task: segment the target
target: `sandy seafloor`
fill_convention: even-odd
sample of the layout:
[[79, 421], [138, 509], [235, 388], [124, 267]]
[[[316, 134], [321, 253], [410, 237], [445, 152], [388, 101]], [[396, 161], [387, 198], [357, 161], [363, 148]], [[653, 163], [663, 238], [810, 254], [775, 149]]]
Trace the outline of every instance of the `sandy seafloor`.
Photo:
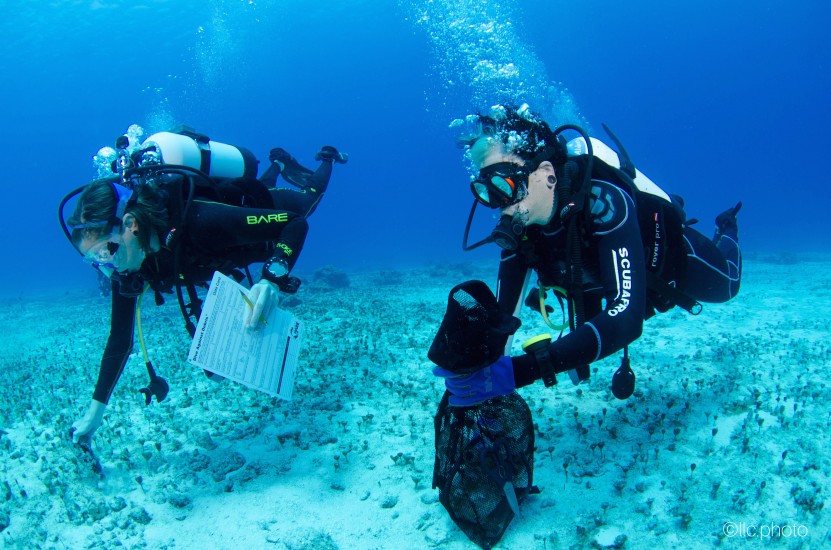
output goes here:
[[[495, 280], [495, 265], [458, 264], [397, 271], [349, 274], [350, 287], [335, 290], [309, 272], [299, 294], [283, 306], [305, 322], [303, 356], [292, 402], [281, 401], [228, 381], [216, 385], [184, 360], [189, 343], [173, 296], [160, 308], [145, 299], [144, 328], [152, 361], [172, 387], [166, 402], [146, 407], [136, 390], [147, 382], [140, 352], [132, 357], [92, 444], [103, 465], [103, 477], [91, 472], [65, 437], [71, 422], [86, 410], [108, 326], [109, 306], [90, 283], [90, 290], [4, 300], [0, 308], [0, 347], [2, 354], [0, 457], [0, 545], [9, 548], [378, 548], [463, 548], [474, 547], [449, 519], [430, 486], [433, 461], [433, 416], [444, 386], [432, 376], [426, 352], [442, 317], [450, 287], [467, 279]], [[611, 396], [608, 383], [619, 362], [619, 353], [597, 364], [590, 384], [574, 387], [563, 374], [557, 387], [546, 390], [541, 384], [520, 390], [532, 411], [538, 432], [534, 482], [543, 492], [526, 500], [498, 547], [509, 549], [614, 547], [635, 549], [732, 547], [831, 548], [828, 499], [831, 464], [831, 341], [831, 257], [767, 257], [759, 254], [746, 258], [744, 284], [739, 297], [727, 305], [708, 305], [698, 318], [677, 310], [647, 321], [644, 336], [629, 349], [638, 380], [636, 394], [624, 403]], [[516, 343], [543, 330], [539, 315], [526, 309]]]

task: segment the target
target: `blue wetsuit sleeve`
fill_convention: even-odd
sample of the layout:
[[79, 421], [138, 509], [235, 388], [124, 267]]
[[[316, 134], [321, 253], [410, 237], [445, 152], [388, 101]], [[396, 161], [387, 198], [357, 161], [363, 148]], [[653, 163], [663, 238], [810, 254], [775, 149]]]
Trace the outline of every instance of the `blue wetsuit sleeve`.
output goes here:
[[134, 326], [137, 297], [125, 297], [120, 294], [118, 282], [114, 280], [111, 284], [111, 295], [112, 299], [110, 332], [100, 365], [99, 372], [92, 399], [107, 404], [122, 372], [133, 347]]
[[641, 336], [646, 302], [646, 279], [642, 240], [633, 201], [628, 195], [615, 186], [606, 184], [593, 186], [590, 204], [592, 233], [597, 255], [599, 279], [605, 301], [605, 307], [572, 332], [550, 345], [549, 352], [557, 372], [561, 372], [599, 360], [621, 349]]

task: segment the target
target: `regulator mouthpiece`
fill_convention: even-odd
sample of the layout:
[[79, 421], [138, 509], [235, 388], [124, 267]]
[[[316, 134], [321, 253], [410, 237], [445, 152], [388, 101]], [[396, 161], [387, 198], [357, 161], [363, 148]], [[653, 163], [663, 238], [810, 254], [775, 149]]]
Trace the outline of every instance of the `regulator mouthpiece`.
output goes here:
[[492, 232], [491, 236], [494, 242], [502, 249], [512, 251], [518, 249], [520, 240], [524, 234], [525, 228], [521, 213], [518, 211], [511, 216], [507, 215], [503, 215]]

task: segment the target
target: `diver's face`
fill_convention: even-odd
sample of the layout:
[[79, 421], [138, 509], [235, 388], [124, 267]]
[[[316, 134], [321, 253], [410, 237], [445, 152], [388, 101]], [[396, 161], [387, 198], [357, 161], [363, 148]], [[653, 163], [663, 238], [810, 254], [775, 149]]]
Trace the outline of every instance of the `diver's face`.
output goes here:
[[[556, 177], [553, 165], [547, 161], [542, 163], [534, 172], [530, 173], [528, 179], [527, 194], [523, 199], [500, 210], [502, 215], [513, 216], [516, 212], [520, 212], [525, 225], [545, 225], [550, 221], [554, 213], [554, 194], [556, 186]], [[524, 161], [517, 155], [510, 153], [505, 153], [501, 147], [492, 147], [484, 156], [479, 168], [481, 169], [500, 162], [509, 162], [524, 167]], [[550, 176], [553, 181], [549, 181]]]
[[79, 250], [84, 256], [85, 261], [109, 269], [119, 272], [138, 272], [145, 258], [145, 254], [140, 245], [137, 236], [132, 232], [136, 230], [137, 225], [133, 216], [127, 214], [120, 228], [114, 229], [112, 233], [104, 237], [85, 239], [79, 244]]

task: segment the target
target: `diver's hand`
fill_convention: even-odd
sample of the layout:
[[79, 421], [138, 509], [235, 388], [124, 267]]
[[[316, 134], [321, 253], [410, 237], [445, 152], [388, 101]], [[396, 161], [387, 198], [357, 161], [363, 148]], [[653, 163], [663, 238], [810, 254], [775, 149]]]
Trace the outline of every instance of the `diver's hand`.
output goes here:
[[73, 423], [71, 429], [71, 434], [75, 443], [78, 443], [81, 437], [89, 439], [101, 424], [106, 407], [106, 404], [93, 399], [90, 403], [89, 407], [85, 415]]
[[465, 407], [477, 405], [490, 398], [509, 394], [516, 389], [512, 359], [508, 356], [501, 356], [497, 361], [469, 375], [459, 375], [437, 366], [433, 370], [434, 375], [445, 379], [445, 386], [450, 393], [449, 402], [451, 406]]
[[288, 162], [295, 159], [287, 152], [283, 149], [278, 147], [279, 148], [272, 148], [269, 153], [269, 159], [271, 163], [278, 162], [284, 166]]
[[253, 328], [257, 326], [260, 321], [260, 317], [267, 314], [272, 303], [277, 300], [278, 292], [278, 286], [264, 279], [261, 279], [258, 283], [253, 286], [249, 292], [248, 296], [254, 307], [245, 304], [243, 316], [243, 325], [247, 328]]

